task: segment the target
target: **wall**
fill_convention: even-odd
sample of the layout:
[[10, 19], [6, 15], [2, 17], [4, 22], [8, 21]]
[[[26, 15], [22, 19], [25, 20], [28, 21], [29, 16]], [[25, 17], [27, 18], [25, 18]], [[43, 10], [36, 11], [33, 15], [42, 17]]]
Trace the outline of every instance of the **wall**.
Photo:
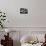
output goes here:
[[[7, 17], [8, 21], [6, 25], [8, 27], [46, 27], [46, 0], [0, 0], [0, 8], [1, 10], [6, 12]], [[20, 11], [19, 12], [20, 8], [27, 8], [29, 12], [29, 14], [25, 15], [26, 14], [22, 15], [19, 13]]]
[[[22, 32], [20, 32], [22, 35], [26, 33], [27, 34], [28, 32], [30, 32], [30, 31], [46, 31], [46, 0], [0, 0], [0, 8], [2, 11], [6, 12], [6, 15], [7, 15], [7, 20], [9, 20], [5, 23], [6, 25], [5, 26], [8, 27], [8, 30], [9, 28], [12, 28], [13, 30], [15, 30], [15, 31], [22, 31]], [[26, 15], [22, 15], [19, 13], [20, 11], [19, 12], [20, 8], [27, 8], [29, 12], [29, 14]], [[23, 33], [23, 30], [25, 33]], [[16, 36], [18, 35], [16, 34]], [[13, 27], [13, 28], [12, 27]], [[26, 31], [26, 32], [25, 32]], [[45, 32], [46, 33], [46, 32]]]

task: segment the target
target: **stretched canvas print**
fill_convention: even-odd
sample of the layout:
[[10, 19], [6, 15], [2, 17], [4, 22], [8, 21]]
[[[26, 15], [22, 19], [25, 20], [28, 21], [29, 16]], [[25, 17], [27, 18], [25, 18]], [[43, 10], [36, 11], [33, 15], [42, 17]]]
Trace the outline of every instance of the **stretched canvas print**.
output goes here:
[[20, 8], [20, 14], [28, 14], [28, 9], [24, 8]]

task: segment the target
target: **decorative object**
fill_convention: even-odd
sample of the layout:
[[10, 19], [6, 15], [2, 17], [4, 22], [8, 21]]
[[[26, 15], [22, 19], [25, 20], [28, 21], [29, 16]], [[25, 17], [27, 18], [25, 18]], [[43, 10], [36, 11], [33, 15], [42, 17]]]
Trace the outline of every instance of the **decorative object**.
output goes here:
[[4, 27], [4, 23], [6, 19], [6, 16], [4, 12], [0, 11], [0, 27], [3, 28]]
[[20, 14], [28, 14], [28, 9], [24, 8], [20, 8]]
[[5, 32], [8, 33], [11, 31], [9, 29], [5, 29]]
[[1, 44], [4, 46], [13, 46], [13, 40], [10, 36], [9, 38], [9, 33], [6, 34], [8, 35], [4, 35], [5, 39], [6, 40], [1, 39]]
[[45, 42], [40, 46], [46, 46], [46, 33], [45, 36]]
[[8, 35], [10, 31], [9, 29], [5, 29], [5, 31]]

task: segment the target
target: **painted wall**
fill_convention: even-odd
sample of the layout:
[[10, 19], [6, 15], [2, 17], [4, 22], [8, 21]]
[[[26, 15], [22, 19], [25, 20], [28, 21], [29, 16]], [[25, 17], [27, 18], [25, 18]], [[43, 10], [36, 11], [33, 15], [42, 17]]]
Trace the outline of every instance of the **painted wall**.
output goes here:
[[[46, 0], [0, 0], [0, 8], [2, 11], [6, 12], [6, 15], [7, 15], [7, 22], [5, 23], [6, 25], [5, 25], [6, 27], [25, 27], [25, 28], [12, 28], [13, 30], [15, 30], [15, 31], [20, 31], [21, 34], [20, 34], [20, 36], [23, 35], [26, 33], [27, 34], [29, 32], [30, 33], [30, 31], [46, 31], [46, 28], [45, 28], [46, 27]], [[19, 12], [20, 8], [27, 8], [29, 13], [27, 15], [24, 14], [24, 15], [20, 14], [20, 11]], [[18, 35], [16, 34], [17, 39], [18, 38]], [[29, 28], [26, 28], [26, 27], [29, 27]], [[22, 32], [24, 31], [25, 33]], [[30, 27], [31, 27], [31, 28]], [[25, 31], [26, 31], [26, 32]], [[46, 33], [46, 32], [45, 32]], [[18, 39], [17, 40], [18, 40]], [[18, 43], [17, 44], [18, 44]]]
[[[6, 24], [7, 27], [46, 27], [46, 0], [0, 0], [0, 8], [1, 10], [6, 12], [8, 22]], [[20, 8], [27, 8], [29, 13], [27, 15], [23, 14], [25, 15], [20, 14], [20, 10], [19, 12]]]

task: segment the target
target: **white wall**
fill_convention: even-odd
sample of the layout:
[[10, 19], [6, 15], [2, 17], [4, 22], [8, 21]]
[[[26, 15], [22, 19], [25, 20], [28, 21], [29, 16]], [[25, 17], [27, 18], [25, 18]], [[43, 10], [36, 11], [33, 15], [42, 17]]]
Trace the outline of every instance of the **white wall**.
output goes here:
[[[0, 9], [3, 11], [5, 11], [8, 19], [8, 21], [6, 25], [8, 27], [24, 27], [22, 26], [27, 27], [46, 27], [46, 0], [0, 0]], [[19, 11], [20, 9], [21, 8], [27, 8], [29, 12], [30, 13], [26, 15], [22, 15], [18, 12], [21, 12]]]
[[[31, 31], [42, 31], [46, 31], [46, 0], [0, 0], [0, 9], [5, 12], [6, 12], [7, 17], [8, 21], [6, 24], [7, 27], [14, 27], [10, 30], [14, 31], [12, 30], [16, 31], [20, 31], [20, 36], [28, 33], [29, 31], [29, 35]], [[21, 8], [27, 8], [29, 12], [30, 13], [26, 15], [22, 15], [18, 12], [21, 12], [19, 11], [20, 9]], [[20, 28], [13, 28], [15, 27], [22, 27]], [[17, 38], [18, 38], [17, 32], [16, 34]], [[25, 29], [25, 27], [26, 27], [26, 28]], [[31, 27], [31, 28], [30, 29], [30, 27]], [[23, 31], [24, 31], [24, 32], [23, 33]], [[38, 32], [36, 32], [36, 33], [37, 33]], [[45, 32], [45, 33], [46, 33], [46, 32]]]

